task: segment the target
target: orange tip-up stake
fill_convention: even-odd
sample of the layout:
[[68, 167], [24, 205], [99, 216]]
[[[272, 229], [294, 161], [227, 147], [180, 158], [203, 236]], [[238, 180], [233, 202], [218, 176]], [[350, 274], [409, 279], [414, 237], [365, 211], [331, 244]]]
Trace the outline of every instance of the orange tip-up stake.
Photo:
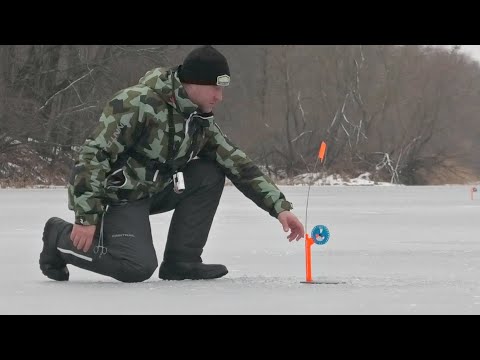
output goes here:
[[314, 243], [313, 239], [308, 235], [310, 234], [305, 234], [305, 242], [306, 270], [306, 282], [312, 282], [311, 263], [311, 247]]

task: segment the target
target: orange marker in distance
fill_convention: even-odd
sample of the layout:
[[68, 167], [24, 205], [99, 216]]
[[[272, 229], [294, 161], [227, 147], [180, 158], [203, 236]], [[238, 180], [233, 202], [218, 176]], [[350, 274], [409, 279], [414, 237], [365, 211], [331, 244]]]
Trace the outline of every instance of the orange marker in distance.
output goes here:
[[322, 163], [324, 160], [327, 147], [326, 143], [323, 140], [322, 142], [319, 150], [318, 157], [321, 161]]

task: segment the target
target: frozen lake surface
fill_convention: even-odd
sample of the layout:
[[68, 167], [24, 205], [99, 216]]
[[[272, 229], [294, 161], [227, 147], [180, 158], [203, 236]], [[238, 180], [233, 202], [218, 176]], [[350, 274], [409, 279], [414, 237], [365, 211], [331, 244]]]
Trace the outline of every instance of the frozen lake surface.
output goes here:
[[[312, 274], [314, 280], [340, 282], [336, 285], [321, 285], [305, 284], [305, 262], [304, 241], [289, 243], [279, 222], [258, 208], [235, 188], [226, 186], [203, 257], [205, 263], [222, 263], [228, 267], [229, 273], [221, 279], [205, 281], [163, 281], [158, 278], [158, 269], [150, 279], [144, 283], [126, 284], [70, 266], [70, 282], [55, 282], [44, 277], [38, 268], [38, 257], [42, 247], [41, 236], [45, 220], [54, 215], [72, 222], [73, 214], [67, 207], [67, 193], [65, 189], [2, 189], [0, 193], [0, 313], [5, 314], [480, 314], [480, 194], [472, 202], [468, 186], [413, 187], [395, 186], [316, 186], [311, 188], [308, 212], [308, 232], [319, 223], [330, 228], [331, 237], [327, 245], [312, 245]], [[162, 256], [172, 212], [150, 217], [157, 255]], [[308, 187], [281, 186], [288, 199], [294, 203], [294, 211], [304, 223]]]

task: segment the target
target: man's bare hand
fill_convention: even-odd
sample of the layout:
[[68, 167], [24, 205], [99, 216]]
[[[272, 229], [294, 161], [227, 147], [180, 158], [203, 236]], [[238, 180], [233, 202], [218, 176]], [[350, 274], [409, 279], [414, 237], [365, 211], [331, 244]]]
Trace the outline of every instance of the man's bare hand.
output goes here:
[[285, 232], [291, 231], [290, 235], [286, 238], [291, 242], [295, 239], [298, 240], [304, 237], [304, 226], [294, 214], [289, 211], [284, 211], [279, 214], [278, 219], [282, 225]]
[[74, 224], [73, 227], [70, 238], [77, 249], [86, 252], [89, 250], [92, 244], [96, 228], [96, 225], [85, 225]]

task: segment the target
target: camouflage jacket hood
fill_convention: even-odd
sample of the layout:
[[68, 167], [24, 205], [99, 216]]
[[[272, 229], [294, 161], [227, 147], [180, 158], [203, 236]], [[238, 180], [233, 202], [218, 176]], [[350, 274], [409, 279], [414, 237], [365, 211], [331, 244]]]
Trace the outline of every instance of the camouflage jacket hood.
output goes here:
[[97, 224], [107, 205], [146, 198], [164, 190], [170, 184], [172, 171], [180, 169], [195, 157], [208, 158], [217, 163], [232, 182], [243, 194], [272, 216], [277, 217], [280, 212], [292, 209], [292, 205], [269, 177], [262, 173], [247, 155], [241, 150], [223, 133], [215, 122], [213, 114], [200, 114], [195, 104], [190, 101], [176, 74], [175, 68], [157, 68], [147, 72], [137, 84], [117, 92], [107, 103], [102, 112], [97, 128], [86, 140], [80, 150], [68, 187], [69, 208], [75, 212], [75, 223], [89, 225]]

